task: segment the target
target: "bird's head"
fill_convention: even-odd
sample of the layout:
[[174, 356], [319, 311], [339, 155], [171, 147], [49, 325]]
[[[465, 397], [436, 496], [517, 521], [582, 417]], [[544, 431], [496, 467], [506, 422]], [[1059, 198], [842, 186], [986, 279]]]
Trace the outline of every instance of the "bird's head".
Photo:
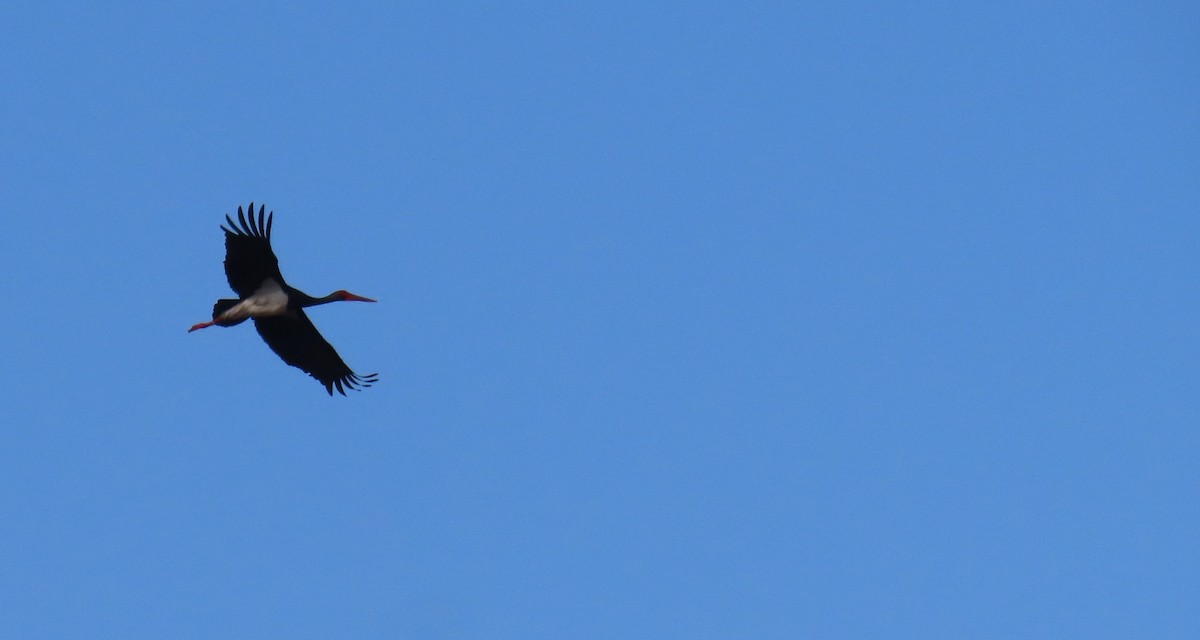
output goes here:
[[341, 300], [346, 301], [377, 302], [376, 300], [351, 293], [345, 290], [338, 290], [333, 294]]

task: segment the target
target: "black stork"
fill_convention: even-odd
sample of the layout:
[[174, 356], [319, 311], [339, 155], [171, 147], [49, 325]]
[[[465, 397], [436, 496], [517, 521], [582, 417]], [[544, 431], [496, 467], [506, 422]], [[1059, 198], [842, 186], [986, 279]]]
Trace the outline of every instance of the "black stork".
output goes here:
[[225, 234], [226, 254], [224, 264], [228, 283], [239, 299], [219, 299], [213, 307], [212, 321], [192, 325], [189, 332], [215, 325], [227, 327], [236, 325], [251, 317], [259, 334], [271, 349], [286, 363], [304, 371], [324, 385], [331, 396], [335, 387], [344, 397], [346, 388], [370, 387], [378, 379], [376, 374], [358, 376], [347, 366], [329, 343], [324, 339], [304, 312], [303, 308], [339, 301], [376, 301], [341, 289], [321, 298], [315, 298], [288, 285], [282, 277], [276, 257], [270, 245], [273, 212], [264, 216], [265, 206], [260, 205], [256, 221], [252, 202], [247, 216], [238, 208], [238, 225], [226, 214], [227, 227], [221, 226]]

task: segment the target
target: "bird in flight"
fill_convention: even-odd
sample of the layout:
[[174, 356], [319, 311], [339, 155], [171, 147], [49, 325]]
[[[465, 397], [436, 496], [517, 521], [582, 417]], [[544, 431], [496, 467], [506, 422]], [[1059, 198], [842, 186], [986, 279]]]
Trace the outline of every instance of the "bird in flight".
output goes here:
[[299, 368], [320, 382], [331, 396], [334, 388], [345, 397], [345, 390], [371, 386], [377, 379], [377, 374], [357, 375], [346, 365], [331, 345], [324, 339], [304, 312], [304, 308], [339, 301], [376, 302], [341, 289], [321, 298], [315, 298], [288, 285], [282, 277], [276, 257], [270, 245], [273, 212], [264, 216], [265, 206], [261, 205], [255, 220], [254, 203], [250, 203], [248, 217], [238, 208], [238, 225], [226, 214], [227, 226], [222, 226], [225, 235], [226, 255], [224, 263], [228, 283], [239, 299], [220, 299], [214, 304], [211, 321], [194, 324], [189, 332], [215, 325], [225, 327], [235, 326], [248, 318], [253, 319], [257, 331], [270, 348], [287, 364]]

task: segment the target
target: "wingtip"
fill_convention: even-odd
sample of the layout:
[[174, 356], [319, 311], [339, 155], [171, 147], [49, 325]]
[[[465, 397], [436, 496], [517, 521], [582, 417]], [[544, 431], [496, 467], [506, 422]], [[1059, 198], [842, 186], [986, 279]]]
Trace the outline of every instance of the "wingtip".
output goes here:
[[255, 208], [255, 203], [251, 202], [248, 208], [244, 208], [240, 204], [237, 208], [237, 222], [228, 214], [224, 215], [228, 224], [221, 227], [226, 234], [237, 236], [246, 236], [264, 239], [269, 241], [273, 219], [273, 212], [265, 213], [265, 205], [259, 205], [256, 219]]

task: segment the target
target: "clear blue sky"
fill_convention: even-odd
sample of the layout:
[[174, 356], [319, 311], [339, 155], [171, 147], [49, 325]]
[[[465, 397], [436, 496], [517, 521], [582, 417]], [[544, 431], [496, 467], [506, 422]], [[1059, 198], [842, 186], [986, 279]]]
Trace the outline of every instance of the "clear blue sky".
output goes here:
[[[295, 8], [286, 3], [12, 4], [0, 6], [0, 156], [3, 424], [0, 437], [0, 638], [1200, 638], [1200, 261], [1200, 10], [1193, 2], [983, 3], [397, 3]], [[338, 398], [274, 357], [249, 326], [186, 334], [228, 291], [222, 270], [222, 216], [255, 199], [275, 211], [274, 244], [289, 283], [318, 296], [343, 287], [381, 302], [324, 306], [310, 315], [354, 369], [381, 374], [375, 389]]]

